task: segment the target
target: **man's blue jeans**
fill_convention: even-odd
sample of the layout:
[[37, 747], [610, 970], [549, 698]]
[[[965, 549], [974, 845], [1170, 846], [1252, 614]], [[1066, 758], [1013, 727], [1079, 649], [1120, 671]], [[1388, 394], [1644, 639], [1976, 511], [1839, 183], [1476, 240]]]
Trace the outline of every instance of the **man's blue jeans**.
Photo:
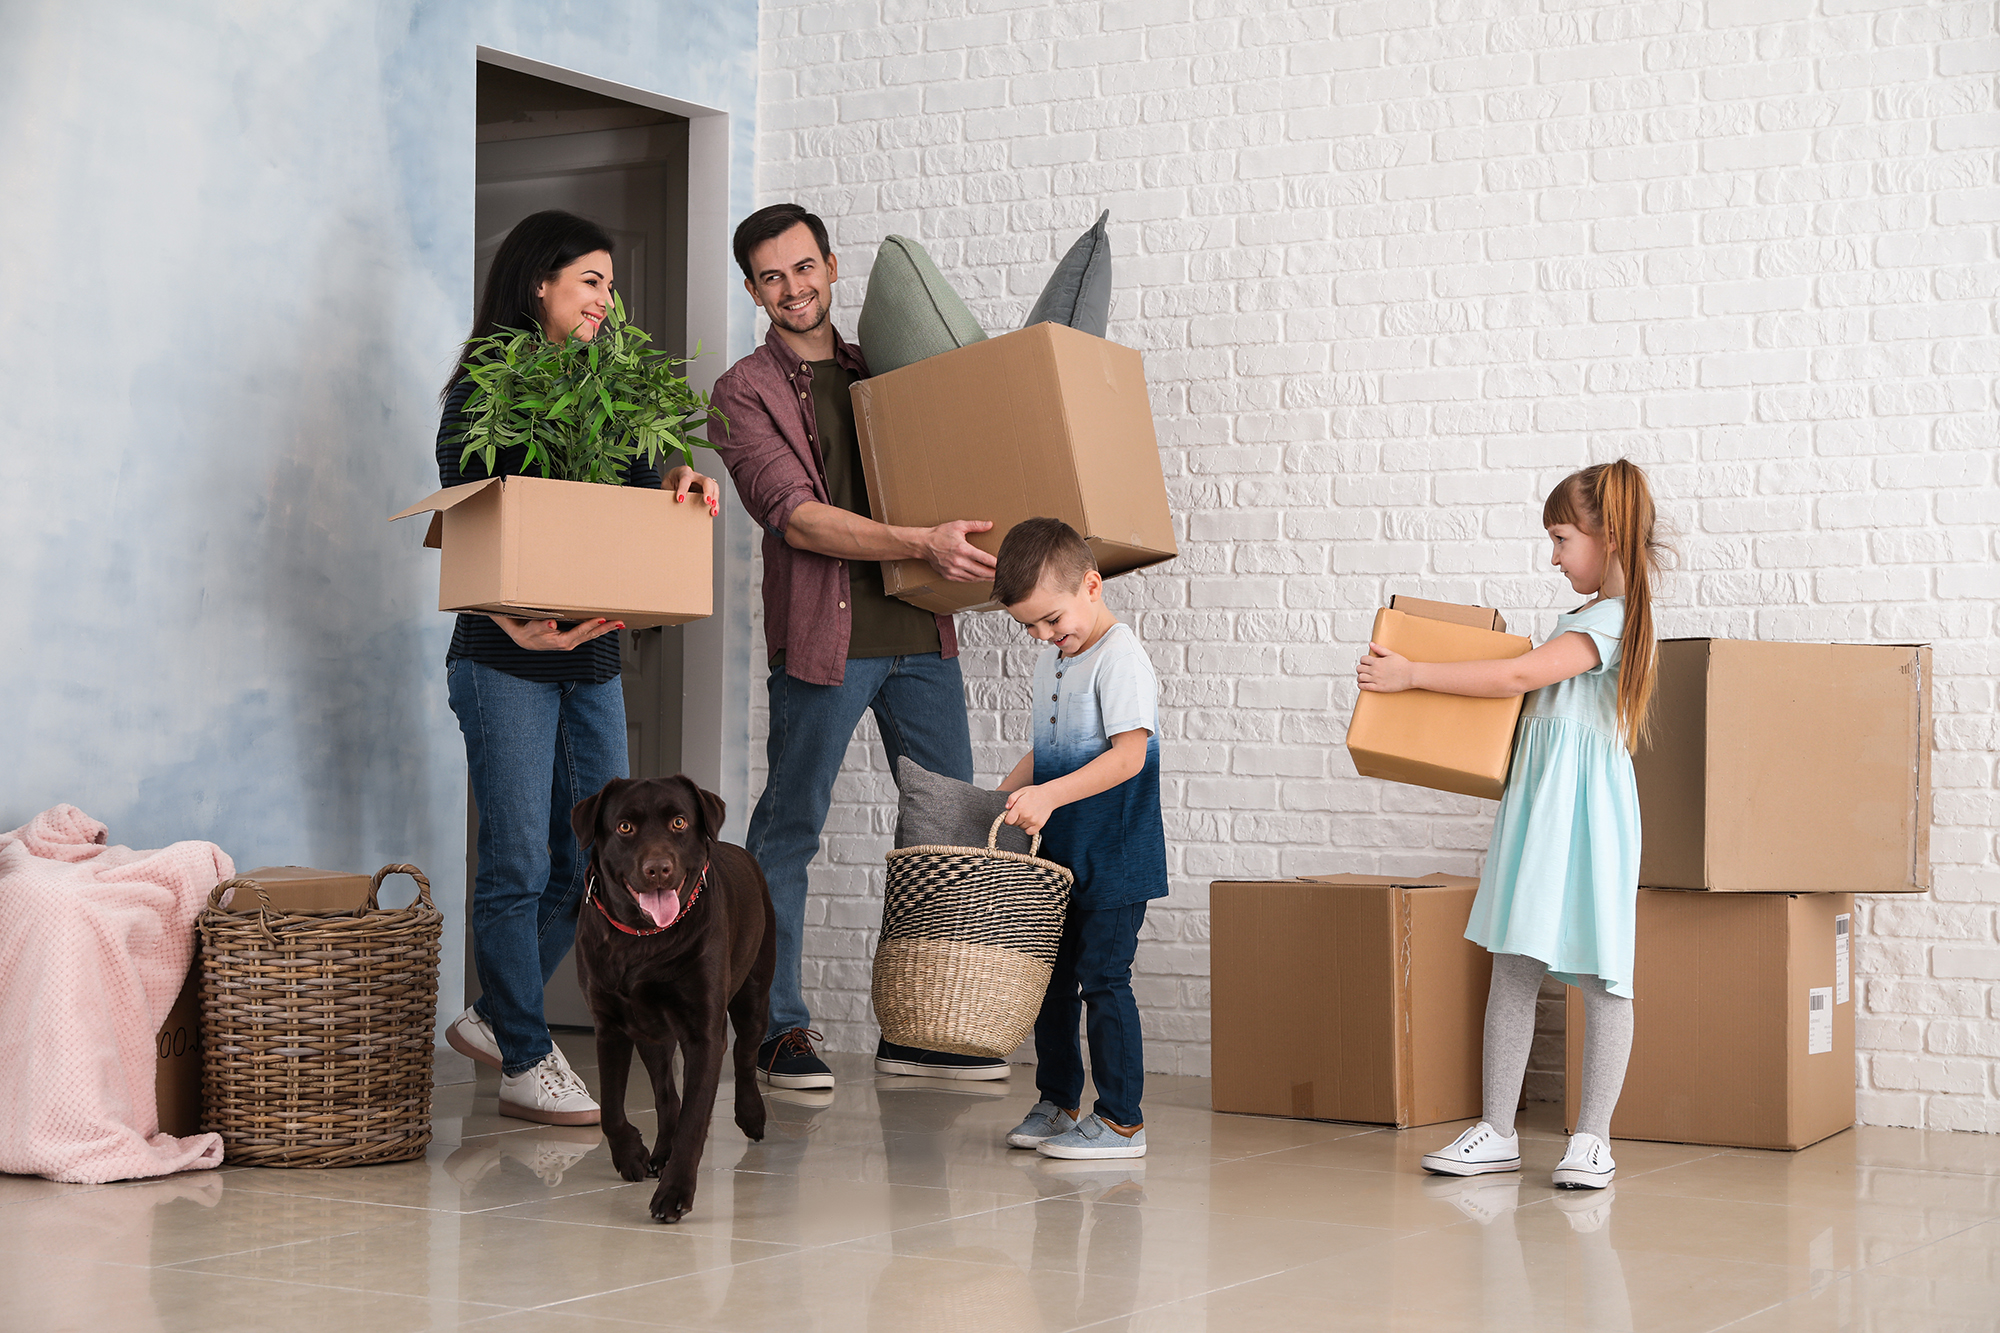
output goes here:
[[478, 809], [477, 870], [471, 904], [474, 964], [483, 994], [474, 1006], [493, 1028], [507, 1075], [522, 1073], [538, 1064], [553, 1048], [543, 1010], [543, 988], [572, 947], [587, 865], [569, 821], [573, 805], [627, 772], [627, 739], [622, 685], [616, 679], [603, 684], [530, 682], [462, 657], [448, 665], [449, 701], [465, 736], [472, 792]]
[[892, 771], [897, 758], [905, 754], [927, 770], [969, 782], [974, 775], [960, 664], [934, 653], [848, 660], [841, 686], [810, 685], [788, 676], [780, 665], [769, 676], [770, 722], [767, 782], [751, 817], [746, 846], [760, 864], [769, 883], [776, 918], [777, 958], [770, 999], [770, 1035], [811, 1026], [802, 986], [802, 945], [808, 885], [807, 867], [816, 855], [834, 784], [853, 733], [865, 711], [874, 712]]

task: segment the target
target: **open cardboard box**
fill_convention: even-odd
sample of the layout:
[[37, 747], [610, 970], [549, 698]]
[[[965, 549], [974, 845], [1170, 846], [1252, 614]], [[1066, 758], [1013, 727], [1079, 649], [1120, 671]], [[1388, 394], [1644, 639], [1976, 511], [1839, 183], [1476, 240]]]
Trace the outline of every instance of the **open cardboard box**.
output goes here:
[[[157, 1035], [156, 1100], [161, 1132], [180, 1138], [202, 1130], [202, 1057], [200, 1039], [199, 942], [185, 982]], [[264, 867], [242, 872], [237, 877], [254, 879], [263, 885], [273, 910], [284, 912], [349, 911], [366, 903], [372, 877], [290, 866]], [[226, 911], [255, 912], [259, 905], [256, 895], [243, 888], [235, 890]]]
[[510, 474], [446, 488], [390, 517], [392, 521], [427, 512], [434, 514], [423, 545], [442, 550], [439, 609], [564, 620], [605, 617], [635, 629], [684, 623], [711, 615], [713, 523], [702, 504], [676, 502], [672, 492], [648, 488], [579, 483]]
[[[993, 554], [1012, 526], [1031, 517], [1059, 517], [1085, 537], [1105, 578], [1165, 562], [1177, 552], [1140, 353], [1065, 326], [1045, 322], [938, 355], [852, 385], [856, 426], [873, 517], [887, 524], [926, 527], [957, 519], [990, 520], [992, 529], [967, 540]], [[994, 609], [990, 583], [947, 582], [921, 559], [883, 562], [886, 592], [937, 614]]]
[[1929, 888], [1930, 762], [1932, 731], [1930, 650], [1925, 646], [1838, 645], [1686, 639], [1661, 642], [1650, 738], [1633, 756], [1643, 824], [1640, 883], [1650, 887], [1735, 892], [1918, 892]]
[[[1358, 773], [1426, 788], [1497, 800], [1503, 792], [1523, 696], [1491, 700], [1413, 690], [1394, 694], [1360, 692], [1348, 727], [1347, 746]], [[1397, 596], [1376, 617], [1370, 641], [1417, 662], [1446, 662], [1514, 658], [1531, 651], [1531, 639], [1505, 633], [1505, 620], [1497, 610]]]
[[1478, 880], [1450, 874], [1391, 876], [1333, 874], [1270, 882], [1218, 882], [1211, 885], [1212, 1103], [1216, 1111], [1413, 1126], [1478, 1116], [1481, 1108], [1481, 1043], [1491, 961], [1485, 950], [1463, 938]]
[[[1730, 894], [1644, 889], [1638, 893], [1633, 1046], [1624, 1085], [1611, 1122], [1612, 1137], [1746, 1148], [1800, 1149], [1853, 1125], [1856, 1108], [1855, 1023], [1851, 942], [1852, 896], [1844, 893]], [[1566, 1010], [1566, 1124], [1573, 1128], [1578, 1114], [1586, 1017], [1580, 993], [1571, 987]]]

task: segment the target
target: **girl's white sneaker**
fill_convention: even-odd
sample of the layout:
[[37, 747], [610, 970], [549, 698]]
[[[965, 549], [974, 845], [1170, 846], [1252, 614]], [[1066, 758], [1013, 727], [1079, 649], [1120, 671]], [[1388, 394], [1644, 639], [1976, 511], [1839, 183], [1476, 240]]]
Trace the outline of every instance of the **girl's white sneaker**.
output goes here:
[[1553, 1173], [1553, 1184], [1561, 1189], [1602, 1189], [1611, 1183], [1615, 1174], [1615, 1163], [1605, 1141], [1590, 1133], [1579, 1133], [1572, 1136], [1567, 1151]]
[[1461, 1133], [1450, 1145], [1422, 1157], [1421, 1164], [1425, 1170], [1442, 1175], [1469, 1176], [1517, 1171], [1520, 1166], [1518, 1135], [1502, 1137], [1484, 1120]]

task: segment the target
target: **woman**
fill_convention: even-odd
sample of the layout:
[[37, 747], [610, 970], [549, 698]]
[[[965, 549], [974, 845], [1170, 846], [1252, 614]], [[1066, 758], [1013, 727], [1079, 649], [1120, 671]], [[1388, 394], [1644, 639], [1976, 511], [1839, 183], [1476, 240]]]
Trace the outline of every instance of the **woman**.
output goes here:
[[[568, 821], [572, 805], [628, 771], [617, 623], [599, 619], [571, 623], [460, 613], [447, 657], [450, 704], [465, 735], [472, 791], [478, 810], [478, 865], [471, 906], [474, 961], [483, 994], [446, 1031], [452, 1048], [501, 1072], [500, 1114], [559, 1126], [597, 1124], [600, 1110], [551, 1038], [543, 1011], [543, 988], [571, 947], [586, 865]], [[526, 218], [510, 232], [493, 260], [470, 337], [446, 388], [436, 454], [443, 486], [488, 476], [477, 458], [469, 475], [461, 470], [463, 411], [472, 388], [464, 363], [478, 340], [501, 330], [538, 328], [550, 340], [592, 340], [612, 304], [613, 242], [600, 226], [565, 212], [548, 210]], [[721, 494], [715, 481], [682, 465], [665, 477], [681, 504], [697, 489], [714, 517]], [[625, 485], [661, 487], [656, 468], [637, 459], [627, 469]], [[521, 472], [524, 451], [518, 447], [498, 453], [492, 476]]]

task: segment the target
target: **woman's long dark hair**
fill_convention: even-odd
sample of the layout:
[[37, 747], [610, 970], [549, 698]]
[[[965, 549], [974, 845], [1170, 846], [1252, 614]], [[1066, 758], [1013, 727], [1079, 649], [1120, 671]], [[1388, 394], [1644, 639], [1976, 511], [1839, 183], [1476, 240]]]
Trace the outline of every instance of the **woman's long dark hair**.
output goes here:
[[497, 250], [488, 274], [472, 329], [440, 397], [444, 400], [464, 375], [473, 344], [504, 329], [539, 329], [544, 314], [535, 287], [583, 256], [598, 251], [613, 252], [613, 238], [598, 224], [561, 210], [547, 210], [527, 216], [513, 228]]

